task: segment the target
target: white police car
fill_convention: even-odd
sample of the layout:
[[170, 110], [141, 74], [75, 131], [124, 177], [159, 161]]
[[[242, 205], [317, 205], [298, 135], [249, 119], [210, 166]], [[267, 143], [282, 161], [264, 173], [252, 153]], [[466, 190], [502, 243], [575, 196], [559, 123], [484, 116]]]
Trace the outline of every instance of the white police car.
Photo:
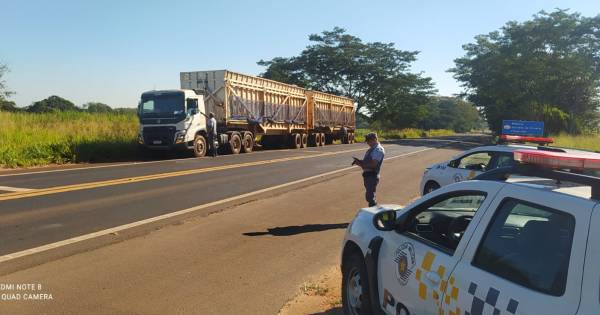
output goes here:
[[[585, 155], [525, 149], [514, 151], [515, 165], [489, 171], [475, 179], [446, 186], [432, 192], [406, 207], [390, 205], [361, 209], [347, 229], [341, 257], [343, 310], [347, 314], [378, 314], [479, 315], [538, 314], [575, 315], [600, 314], [600, 241], [600, 178], [577, 173], [584, 169], [600, 170], [600, 154], [589, 153]], [[515, 182], [505, 177], [510, 174], [520, 175]]]
[[[513, 151], [521, 149], [529, 149], [533, 147], [516, 144], [508, 144], [506, 145], [493, 145], [478, 147], [464, 152], [450, 160], [435, 164], [427, 167], [422, 177], [420, 188], [420, 192], [424, 195], [445, 185], [470, 179], [486, 171], [500, 167], [510, 166], [514, 164], [513, 155]], [[566, 150], [544, 146], [554, 141], [550, 138], [516, 136], [502, 135], [499, 139], [505, 143], [523, 143], [527, 142], [534, 143], [539, 145], [538, 149], [560, 151], [565, 152]]]

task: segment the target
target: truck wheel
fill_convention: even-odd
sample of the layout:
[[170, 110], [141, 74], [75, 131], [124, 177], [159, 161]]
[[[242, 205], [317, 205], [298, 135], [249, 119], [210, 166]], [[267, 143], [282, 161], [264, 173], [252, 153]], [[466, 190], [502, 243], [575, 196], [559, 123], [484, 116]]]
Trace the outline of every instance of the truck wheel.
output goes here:
[[348, 134], [345, 136], [342, 135], [341, 139], [341, 143], [344, 144], [349, 144], [350, 142], [350, 135]]
[[308, 145], [308, 135], [306, 133], [302, 133], [304, 134], [301, 134], [301, 141], [302, 145], [301, 146], [302, 148], [306, 148]]
[[315, 146], [318, 147], [322, 145], [321, 142], [321, 134], [319, 133], [317, 133], [314, 135], [315, 139]]
[[325, 144], [329, 145], [333, 144], [334, 138], [333, 140], [333, 135], [329, 134], [325, 134], [324, 137], [325, 141], [324, 139]]
[[197, 135], [194, 140], [194, 147], [193, 152], [195, 157], [203, 157], [206, 155], [207, 151], [207, 146], [206, 139], [201, 135]]
[[247, 132], [245, 133], [244, 134], [242, 144], [242, 149], [243, 153], [251, 153], [253, 149], [254, 145], [254, 138], [252, 133], [251, 132]]
[[326, 137], [324, 133], [320, 133], [320, 146], [325, 146], [326, 142]]
[[315, 133], [308, 135], [308, 146], [313, 147], [317, 146], [317, 142], [316, 140], [317, 134], [313, 134]]
[[293, 149], [297, 149], [301, 148], [302, 144], [302, 142], [301, 135], [298, 133], [293, 133], [290, 137], [290, 147]]
[[350, 133], [349, 136], [349, 143], [351, 144], [355, 143], [354, 133]]
[[358, 253], [353, 253], [343, 262], [342, 273], [342, 301], [344, 314], [361, 315], [372, 314], [368, 279], [366, 267], [363, 257]]
[[236, 132], [231, 134], [231, 138], [229, 142], [229, 148], [231, 153], [234, 154], [239, 154], [241, 150], [242, 145], [242, 141], [241, 137], [239, 133]]

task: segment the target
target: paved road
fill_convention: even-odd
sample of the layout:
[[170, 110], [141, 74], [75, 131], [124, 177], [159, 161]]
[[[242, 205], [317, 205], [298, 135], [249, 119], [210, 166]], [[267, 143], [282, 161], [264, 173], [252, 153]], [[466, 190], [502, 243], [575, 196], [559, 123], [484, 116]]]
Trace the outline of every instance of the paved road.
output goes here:
[[[278, 195], [267, 198], [260, 194], [253, 197], [256, 201], [228, 208], [221, 212], [207, 217], [193, 217], [147, 235], [62, 259], [0, 277], [0, 283], [39, 283], [56, 298], [51, 302], [0, 301], [0, 313], [36, 313], [43, 309], [51, 313], [231, 313], [274, 314], [291, 295], [306, 275], [335, 263], [343, 229], [363, 201], [359, 174], [356, 169], [289, 187]], [[5, 255], [50, 243], [228, 198], [347, 167], [351, 156], [360, 156], [364, 150], [364, 144], [282, 151], [268, 151], [246, 155], [224, 156], [217, 159], [191, 159], [74, 170], [0, 176], [0, 186], [33, 190], [0, 193], [0, 255]], [[449, 157], [457, 151], [450, 149], [454, 144], [446, 141], [405, 141], [385, 144], [388, 158], [399, 157], [386, 162], [385, 175], [381, 183], [382, 199], [401, 203], [416, 195], [418, 182], [424, 166]], [[196, 215], [224, 209], [214, 207], [197, 210]]]

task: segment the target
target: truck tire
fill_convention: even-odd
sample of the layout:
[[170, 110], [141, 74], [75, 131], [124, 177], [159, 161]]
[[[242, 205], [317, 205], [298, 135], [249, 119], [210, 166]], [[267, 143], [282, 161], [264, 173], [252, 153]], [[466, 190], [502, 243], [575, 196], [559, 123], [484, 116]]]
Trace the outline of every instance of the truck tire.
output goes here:
[[298, 149], [301, 148], [302, 144], [301, 134], [297, 133], [293, 133], [290, 137], [290, 148], [294, 149]]
[[242, 141], [242, 152], [245, 153], [251, 153], [253, 149], [254, 145], [254, 137], [252, 133], [251, 132], [247, 132], [245, 133], [244, 133]]
[[355, 143], [355, 140], [354, 133], [350, 133], [349, 136], [349, 143], [351, 144]]
[[230, 153], [235, 154], [239, 154], [241, 150], [242, 145], [242, 141], [241, 136], [238, 132], [231, 133], [231, 137], [229, 143], [229, 147]]
[[332, 134], [325, 134], [325, 144], [327, 145], [329, 145], [333, 144], [334, 139]]
[[349, 134], [345, 136], [343, 135], [341, 136], [341, 140], [340, 138], [342, 144], [349, 144], [350, 142], [350, 136]]
[[325, 146], [327, 144], [326, 139], [326, 134], [324, 133], [320, 133], [320, 136], [321, 146]]
[[317, 142], [316, 140], [317, 134], [311, 133], [313, 134], [308, 135], [308, 146], [313, 147], [317, 146]]
[[302, 148], [306, 148], [308, 145], [308, 135], [306, 133], [302, 133], [304, 134], [301, 134], [301, 141], [302, 145], [301, 146]]
[[322, 146], [321, 137], [321, 133], [317, 133], [314, 135], [315, 139], [315, 146], [318, 147]]
[[193, 153], [195, 157], [203, 157], [206, 155], [207, 151], [207, 143], [205, 138], [201, 135], [196, 135], [195, 139], [194, 140], [194, 144]]

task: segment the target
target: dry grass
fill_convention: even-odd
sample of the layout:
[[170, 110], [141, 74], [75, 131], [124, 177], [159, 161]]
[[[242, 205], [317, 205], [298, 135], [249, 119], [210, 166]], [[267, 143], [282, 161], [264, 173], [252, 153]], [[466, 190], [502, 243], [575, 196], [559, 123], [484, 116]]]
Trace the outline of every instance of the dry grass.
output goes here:
[[61, 112], [37, 114], [0, 112], [0, 167], [22, 167], [51, 164], [60, 164], [72, 162], [91, 162], [120, 160], [131, 158], [137, 154], [136, 138], [138, 130], [138, 121], [135, 114], [109, 113]]
[[600, 152], [600, 135], [596, 134], [592, 135], [578, 135], [576, 136], [564, 134], [559, 134], [561, 135], [553, 136], [553, 138], [555, 141], [554, 146], [569, 148], [573, 148], [593, 151]]

